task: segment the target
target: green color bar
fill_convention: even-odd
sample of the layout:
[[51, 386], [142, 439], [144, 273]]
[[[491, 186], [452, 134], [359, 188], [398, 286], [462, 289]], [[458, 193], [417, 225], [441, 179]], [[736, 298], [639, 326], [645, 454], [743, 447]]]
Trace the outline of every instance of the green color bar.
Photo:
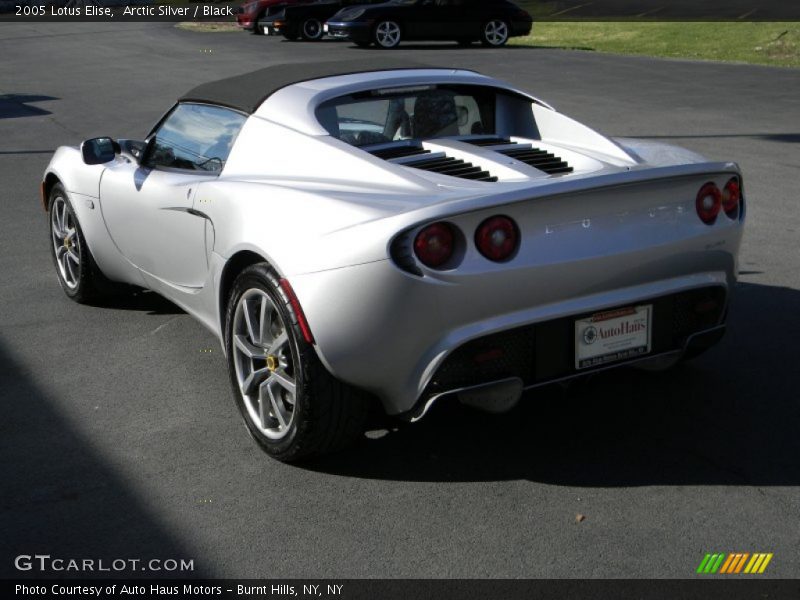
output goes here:
[[721, 553], [718, 558], [716, 562], [710, 571], [712, 574], [717, 572], [726, 556], [726, 554], [725, 553]]
[[698, 567], [696, 571], [698, 573], [703, 573], [705, 568], [711, 557], [711, 556], [712, 555], [707, 553], [702, 561]]
[[719, 554], [713, 554], [710, 559], [704, 570], [704, 573], [710, 573], [712, 567], [718, 558]]

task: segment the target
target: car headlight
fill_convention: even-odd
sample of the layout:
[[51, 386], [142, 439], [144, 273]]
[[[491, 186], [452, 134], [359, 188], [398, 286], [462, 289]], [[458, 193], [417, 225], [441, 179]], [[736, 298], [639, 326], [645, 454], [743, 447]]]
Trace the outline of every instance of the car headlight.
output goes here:
[[353, 21], [361, 17], [366, 12], [365, 9], [353, 9], [344, 11], [338, 17], [330, 20]]

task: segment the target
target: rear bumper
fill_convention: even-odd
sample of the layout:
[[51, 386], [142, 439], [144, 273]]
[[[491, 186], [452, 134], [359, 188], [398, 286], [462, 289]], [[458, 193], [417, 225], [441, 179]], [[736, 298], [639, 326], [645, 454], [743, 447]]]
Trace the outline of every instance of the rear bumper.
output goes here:
[[524, 21], [515, 21], [511, 23], [511, 36], [515, 37], [520, 36], [526, 36], [531, 34], [532, 28], [532, 22]]
[[437, 369], [414, 408], [405, 416], [412, 421], [421, 418], [432, 404], [441, 397], [495, 382], [514, 378], [519, 380], [524, 390], [616, 367], [638, 363], [666, 361], [684, 356], [688, 358], [700, 354], [720, 341], [725, 331], [724, 319], [728, 293], [721, 285], [690, 290], [656, 298], [644, 299], [638, 302], [653, 305], [652, 344], [650, 353], [579, 370], [575, 366], [574, 322], [590, 314], [575, 315], [522, 327], [478, 338], [465, 343], [450, 354]]
[[[520, 377], [527, 388], [601, 369], [583, 369], [578, 373], [574, 367], [574, 319], [600, 311], [646, 303], [653, 303], [653, 343], [648, 357], [682, 350], [693, 334], [721, 325], [732, 279], [732, 261], [723, 269], [660, 280], [583, 296], [575, 296], [553, 303], [532, 301], [530, 290], [519, 285], [516, 294], [505, 294], [502, 299], [493, 299], [491, 286], [482, 294], [461, 294], [447, 286], [412, 280], [385, 261], [343, 269], [293, 277], [292, 281], [317, 343], [318, 354], [330, 372], [340, 379], [379, 396], [388, 414], [410, 413], [436, 395], [509, 376]], [[706, 320], [675, 325], [697, 290], [717, 290], [720, 306]], [[473, 360], [491, 341], [505, 349], [501, 360], [476, 366]], [[459, 297], [459, 303], [452, 303], [453, 292]]]

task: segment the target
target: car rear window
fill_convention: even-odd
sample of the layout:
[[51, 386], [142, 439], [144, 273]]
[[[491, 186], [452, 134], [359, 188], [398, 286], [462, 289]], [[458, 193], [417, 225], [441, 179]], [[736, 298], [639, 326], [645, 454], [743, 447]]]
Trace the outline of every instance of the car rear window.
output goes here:
[[495, 120], [497, 101], [497, 90], [479, 86], [454, 86], [424, 85], [399, 88], [381, 89], [338, 98], [323, 104], [317, 109], [317, 118], [330, 135], [355, 146], [365, 146], [395, 141], [481, 134], [495, 134]]

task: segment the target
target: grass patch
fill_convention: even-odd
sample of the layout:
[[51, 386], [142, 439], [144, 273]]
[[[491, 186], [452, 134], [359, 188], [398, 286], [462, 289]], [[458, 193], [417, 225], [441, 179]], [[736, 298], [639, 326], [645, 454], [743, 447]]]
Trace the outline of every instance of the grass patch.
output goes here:
[[208, 33], [230, 32], [242, 30], [234, 23], [230, 22], [216, 22], [194, 21], [188, 22], [181, 22], [176, 25], [177, 28], [195, 32]]
[[531, 36], [511, 39], [510, 44], [533, 47], [547, 47], [663, 57], [736, 62], [800, 68], [800, 24], [787, 22], [776, 23], [738, 22], [713, 23], [709, 22], [536, 22]]

